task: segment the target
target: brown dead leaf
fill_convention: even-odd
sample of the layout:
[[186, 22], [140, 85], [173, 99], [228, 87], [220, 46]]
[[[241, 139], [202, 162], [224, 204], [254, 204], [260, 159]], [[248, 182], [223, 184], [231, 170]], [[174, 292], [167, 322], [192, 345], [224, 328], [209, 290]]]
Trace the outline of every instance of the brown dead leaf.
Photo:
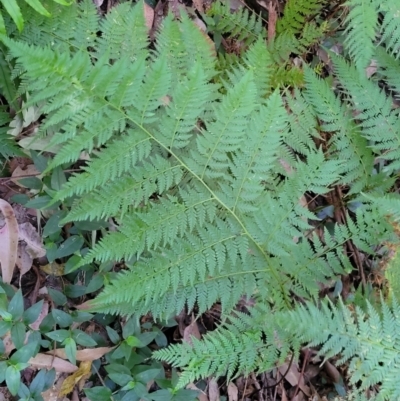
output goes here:
[[377, 72], [377, 69], [378, 65], [377, 60], [373, 59], [369, 62], [371, 63], [365, 68], [367, 78], [369, 78]]
[[43, 245], [42, 240], [36, 229], [28, 221], [19, 225], [19, 240], [23, 241], [27, 244], [26, 251], [33, 259], [42, 257], [46, 255], [46, 251]]
[[144, 10], [144, 12], [145, 24], [148, 30], [149, 33], [151, 29], [152, 29], [154, 20], [154, 9], [145, 2], [143, 2]]
[[196, 16], [193, 20], [193, 23], [197, 25], [203, 33], [207, 32], [207, 27], [203, 20]]
[[18, 242], [18, 226], [13, 209], [9, 203], [2, 199], [0, 199], [0, 210], [4, 218], [5, 224], [4, 226], [0, 228], [0, 258], [1, 270], [3, 282], [9, 284], [11, 281], [17, 258]]
[[278, 17], [278, 14], [275, 5], [271, 0], [268, 6], [268, 42], [270, 43], [273, 39], [275, 37], [276, 31], [276, 25]]
[[58, 394], [61, 388], [61, 386], [67, 374], [63, 373], [56, 372], [56, 374], [54, 382], [52, 386], [46, 391], [42, 393], [41, 394], [42, 397], [44, 401], [60, 401], [63, 400], [58, 398]]
[[198, 393], [197, 397], [199, 401], [209, 401], [208, 396], [193, 383], [189, 383], [186, 387], [188, 389], [195, 390], [193, 391], [198, 391]]
[[45, 256], [46, 252], [43, 246], [42, 241], [38, 233], [31, 223], [25, 222], [18, 225], [19, 233], [18, 256], [16, 263], [20, 271], [20, 276], [22, 276], [30, 270], [32, 266], [33, 259], [38, 258]]
[[231, 381], [228, 385], [227, 389], [228, 399], [230, 401], [238, 401], [238, 389], [236, 385], [232, 382]]
[[326, 373], [327, 373], [334, 383], [340, 383], [340, 382], [342, 379], [342, 377], [340, 373], [336, 367], [328, 361], [325, 361], [324, 365], [324, 369]]
[[68, 373], [72, 373], [78, 370], [78, 367], [69, 362], [57, 357], [43, 353], [39, 353], [34, 357], [29, 360], [30, 367], [39, 368], [44, 368], [49, 369], [54, 368], [58, 372]]
[[193, 0], [193, 4], [196, 10], [200, 13], [204, 13], [204, 5], [203, 0]]
[[288, 363], [284, 363], [286, 364], [281, 365], [278, 369], [281, 375], [285, 375], [285, 380], [290, 383], [293, 387], [297, 386], [299, 382], [299, 387], [303, 392], [305, 394], [310, 397], [311, 392], [309, 387], [305, 385], [304, 381], [304, 377], [299, 373], [298, 367], [296, 363], [292, 363], [288, 372]]
[[90, 301], [86, 301], [79, 305], [76, 305], [75, 308], [79, 310], [89, 310], [91, 306], [90, 303]]
[[40, 313], [36, 321], [29, 325], [30, 326], [32, 330], [38, 330], [40, 325], [43, 320], [47, 315], [49, 310], [49, 303], [45, 300], [42, 305], [42, 308]]
[[79, 394], [77, 390], [75, 388], [72, 394], [71, 401], [80, 401], [79, 396]]
[[208, 389], [209, 401], [219, 401], [220, 399], [220, 393], [217, 381], [214, 379], [210, 379], [208, 385]]
[[[92, 361], [100, 358], [107, 353], [113, 350], [115, 346], [113, 347], [101, 347], [89, 349], [78, 350], [76, 353], [76, 361]], [[46, 353], [53, 355], [53, 354], [60, 358], [64, 359], [68, 359], [65, 352], [65, 349], [59, 348]]]
[[192, 337], [196, 337], [195, 338], [200, 340], [201, 339], [201, 335], [199, 331], [197, 323], [192, 314], [192, 320], [191, 324], [184, 329], [183, 337], [183, 341], [187, 342], [188, 344], [193, 345], [192, 342]]
[[26, 250], [27, 245], [25, 243], [19, 242], [18, 245], [17, 257], [16, 264], [20, 272], [21, 276], [25, 274], [31, 269], [32, 265], [33, 259]]
[[35, 176], [40, 176], [40, 173], [33, 164], [27, 165], [24, 170], [19, 166], [16, 167], [11, 176], [10, 180], [19, 186], [24, 188], [28, 188], [26, 186], [22, 185], [19, 181], [19, 179]]
[[9, 332], [3, 337], [4, 350], [3, 356], [8, 356], [15, 348], [15, 346], [11, 339], [11, 336]]
[[72, 392], [75, 386], [84, 381], [90, 376], [91, 368], [91, 361], [86, 361], [80, 363], [79, 369], [75, 371], [75, 372], [65, 379], [61, 387], [60, 391], [59, 396], [64, 396]]
[[0, 401], [12, 401], [15, 399], [9, 391], [7, 387], [0, 386]]

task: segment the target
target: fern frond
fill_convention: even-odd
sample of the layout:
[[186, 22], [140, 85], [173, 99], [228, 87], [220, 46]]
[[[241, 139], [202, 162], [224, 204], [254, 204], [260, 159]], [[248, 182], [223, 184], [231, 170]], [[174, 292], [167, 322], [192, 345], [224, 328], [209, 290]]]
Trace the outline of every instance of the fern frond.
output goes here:
[[74, 2], [68, 7], [60, 7], [56, 2], [47, 0], [42, 2], [51, 15], [51, 18], [38, 14], [30, 7], [24, 4], [21, 5], [23, 14], [26, 15], [26, 20], [30, 21], [21, 33], [13, 33], [12, 37], [30, 44], [43, 47], [48, 46], [59, 51], [65, 51], [70, 48], [76, 51], [81, 50], [86, 50], [89, 46], [93, 46], [96, 37], [96, 33], [98, 26], [98, 16], [96, 8], [87, 0], [80, 2]]
[[133, 7], [128, 2], [117, 7], [113, 7], [100, 24], [101, 35], [97, 39], [96, 53], [100, 55], [107, 54], [111, 60], [117, 60], [127, 56], [130, 61], [134, 61], [146, 54], [149, 41], [147, 31], [144, 20], [143, 4], [142, 3], [137, 7]]
[[275, 62], [279, 65], [287, 61], [292, 53], [295, 54], [300, 55], [306, 52], [309, 47], [319, 42], [323, 38], [325, 27], [323, 26], [318, 26], [314, 23], [305, 23], [300, 34], [295, 35], [290, 31], [284, 31], [280, 34], [274, 37], [272, 41], [268, 44], [268, 48]]
[[4, 107], [2, 107], [3, 110], [0, 109], [0, 156], [6, 159], [11, 158], [9, 157], [17, 155], [21, 156], [25, 156], [25, 155], [18, 146], [14, 138], [7, 133], [9, 129], [9, 124], [11, 120], [9, 115], [10, 114], [4, 111]]
[[298, 154], [301, 154], [305, 156], [315, 147], [314, 139], [319, 137], [319, 134], [317, 130], [314, 110], [306, 100], [299, 90], [296, 90], [294, 96], [287, 96], [287, 103], [290, 110], [289, 118], [290, 134], [285, 136], [284, 141], [289, 148], [290, 149], [289, 154], [282, 155], [285, 161], [292, 165], [292, 162], [295, 162], [293, 151]]
[[261, 18], [258, 18], [254, 12], [250, 12], [245, 6], [235, 12], [231, 12], [229, 2], [220, 2], [218, 1], [213, 3], [207, 13], [211, 17], [216, 15], [216, 24], [212, 29], [222, 34], [228, 33], [230, 36], [235, 37], [239, 40], [244, 42], [248, 45], [256, 41], [259, 37], [261, 35], [265, 36], [265, 31], [263, 28]]
[[350, 193], [358, 193], [362, 190], [370, 185], [371, 177], [374, 165], [374, 157], [366, 139], [361, 134], [344, 104], [337, 98], [327, 82], [320, 79], [309, 69], [306, 69], [305, 74], [306, 88], [304, 93], [309, 102], [315, 110], [321, 123], [321, 130], [332, 134], [329, 147], [332, 158], [346, 161], [344, 174], [342, 183], [352, 186]]
[[297, 34], [301, 33], [303, 29], [305, 24], [309, 19], [318, 14], [319, 11], [322, 7], [325, 0], [290, 0], [286, 2], [285, 7], [283, 13], [283, 17], [279, 19], [276, 27], [276, 31], [278, 35], [284, 32], [289, 32], [292, 34]]
[[352, 102], [353, 108], [361, 130], [361, 134], [372, 144], [372, 148], [379, 157], [390, 162], [385, 168], [386, 173], [400, 168], [400, 162], [398, 157], [400, 150], [400, 121], [398, 117], [398, 112], [392, 109], [392, 99], [385, 94], [379, 87], [365, 76], [359, 73], [356, 67], [348, 64], [342, 59], [334, 56], [333, 61], [343, 92], [349, 96]]
[[349, 8], [349, 12], [346, 18], [345, 22], [347, 26], [345, 32], [346, 37], [344, 42], [351, 56], [354, 60], [356, 65], [360, 70], [368, 65], [374, 53], [375, 44], [374, 42], [378, 28], [378, 2], [375, 0], [349, 0], [346, 4]]
[[380, 77], [385, 80], [394, 91], [394, 96], [398, 98], [400, 97], [400, 66], [398, 60], [393, 56], [388, 54], [383, 47], [377, 47], [376, 52], [379, 68]]
[[400, 8], [399, 3], [395, 0], [387, 0], [384, 2], [379, 2], [380, 10], [384, 15], [384, 17], [381, 26], [382, 38], [380, 40], [386, 44], [386, 48], [390, 50], [397, 60], [400, 56]]
[[156, 351], [153, 355], [156, 359], [165, 360], [173, 366], [182, 368], [182, 373], [179, 380], [178, 387], [183, 387], [189, 383], [211, 374], [215, 376], [227, 376], [228, 380], [232, 380], [241, 373], [247, 375], [254, 371], [263, 372], [272, 369], [275, 365], [270, 361], [285, 360], [290, 351], [291, 343], [283, 338], [284, 333], [271, 330], [271, 322], [274, 312], [268, 307], [262, 308], [252, 308], [250, 315], [237, 312], [229, 318], [229, 322], [223, 325], [215, 331], [205, 335], [201, 341], [192, 338], [193, 344], [184, 343]]
[[288, 331], [294, 330], [304, 342], [308, 342], [309, 346], [322, 346], [319, 352], [326, 360], [331, 357], [339, 355], [338, 365], [349, 361], [350, 382], [358, 387], [360, 391], [365, 390], [372, 386], [380, 384], [380, 391], [375, 400], [392, 400], [400, 397], [400, 389], [397, 378], [397, 368], [400, 362], [400, 353], [398, 352], [400, 344], [400, 321], [399, 317], [400, 307], [395, 299], [390, 307], [382, 301], [380, 311], [375, 310], [369, 303], [366, 312], [357, 307], [353, 314], [341, 301], [337, 307], [331, 304], [323, 303], [320, 309], [309, 303], [283, 315], [281, 321]]

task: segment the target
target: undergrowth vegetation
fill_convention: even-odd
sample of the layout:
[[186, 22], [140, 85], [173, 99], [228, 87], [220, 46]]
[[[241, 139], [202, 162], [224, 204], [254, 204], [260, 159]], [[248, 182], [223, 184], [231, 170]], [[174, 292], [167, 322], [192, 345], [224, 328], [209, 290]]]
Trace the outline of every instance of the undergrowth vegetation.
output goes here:
[[[20, 33], [6, 16], [7, 35], [1, 37], [2, 94], [8, 105], [1, 114], [0, 153], [5, 159], [28, 149], [40, 175], [24, 182], [36, 196], [18, 195], [13, 200], [41, 211], [47, 220], [43, 233], [48, 261], [63, 260], [70, 279], [77, 281], [82, 271], [85, 279], [68, 287], [72, 298], [94, 293], [85, 310], [72, 315], [54, 307], [47, 322], [32, 330], [42, 306], [39, 301], [24, 312], [22, 295], [5, 284], [2, 291], [0, 336], [10, 332], [17, 351], [1, 362], [11, 393], [35, 400], [53, 379], [41, 373], [42, 384], [31, 389], [20, 383], [19, 376], [29, 359], [55, 341], [74, 365], [80, 348], [104, 345], [104, 340], [76, 328], [96, 317], [115, 347], [107, 353], [105, 367], [108, 383], [85, 391], [91, 399], [189, 400], [197, 396], [185, 386], [211, 375], [228, 379], [271, 370], [293, 357], [297, 359], [303, 346], [318, 347], [325, 360], [338, 356], [337, 364], [347, 364], [350, 386], [347, 399], [394, 400], [400, 398], [399, 372], [400, 320], [400, 276], [398, 268], [400, 201], [396, 188], [400, 165], [400, 126], [398, 98], [400, 94], [400, 9], [397, 0], [351, 0], [346, 3], [347, 14], [328, 19], [329, 5], [323, 0], [288, 1], [269, 38], [261, 17], [245, 9], [232, 13], [228, 4], [214, 3], [203, 17], [209, 30], [206, 34], [183, 10], [178, 18], [166, 16], [151, 42], [142, 3], [123, 2], [101, 17], [92, 1], [85, 0], [65, 8], [43, 1], [52, 18], [41, 16], [21, 3], [27, 25]], [[217, 304], [221, 307], [220, 324], [201, 338], [170, 345], [160, 327], [172, 326], [174, 317], [184, 310], [200, 316]], [[111, 324], [114, 315], [129, 317], [120, 334]], [[18, 135], [34, 121], [37, 126], [27, 142]], [[167, 381], [161, 361], [168, 363], [178, 371]], [[231, 39], [242, 46], [231, 53], [221, 45]], [[67, 305], [62, 293], [53, 293], [56, 306]], [[159, 390], [150, 393], [145, 384], [155, 379]], [[352, 277], [351, 289], [343, 290], [345, 277]], [[383, 278], [372, 286], [369, 278], [379, 273]], [[23, 111], [10, 118], [10, 109], [18, 112], [23, 99]], [[68, 227], [68, 238], [62, 237], [61, 228]], [[26, 331], [30, 332], [28, 345], [23, 342]]]

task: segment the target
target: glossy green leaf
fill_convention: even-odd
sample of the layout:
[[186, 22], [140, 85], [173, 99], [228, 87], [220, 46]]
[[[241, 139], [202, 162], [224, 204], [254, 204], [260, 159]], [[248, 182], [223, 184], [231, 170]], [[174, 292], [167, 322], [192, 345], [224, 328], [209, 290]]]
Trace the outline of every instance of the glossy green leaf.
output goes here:
[[83, 332], [84, 331], [78, 329], [74, 329], [73, 331], [72, 329], [72, 336], [75, 340], [77, 344], [84, 346], [90, 346], [88, 347], [94, 346], [98, 345], [97, 344], [95, 340], [87, 334]]
[[86, 288], [85, 286], [77, 285], [66, 285], [64, 289], [64, 291], [65, 295], [71, 298], [75, 298], [83, 296], [86, 292]]
[[67, 338], [63, 343], [64, 347], [65, 345], [65, 350], [67, 357], [71, 363], [75, 365], [76, 363], [76, 356], [77, 348], [75, 340], [72, 338]]
[[157, 337], [158, 333], [156, 332], [150, 331], [152, 332], [144, 332], [140, 334], [137, 335], [137, 339], [138, 339], [141, 345], [136, 345], [139, 347], [143, 347], [148, 345], [149, 344]]
[[120, 346], [116, 348], [112, 355], [112, 358], [115, 359], [125, 358], [125, 360], [128, 360], [130, 358], [132, 351], [132, 347], [127, 344], [126, 341], [123, 341], [120, 345]]
[[17, 394], [20, 384], [20, 371], [14, 366], [8, 366], [6, 370], [5, 377], [7, 387], [11, 394], [15, 396]]
[[52, 314], [57, 325], [58, 324], [62, 328], [71, 326], [73, 322], [73, 320], [71, 316], [67, 313], [61, 310], [57, 309], [53, 309], [52, 312]]
[[4, 336], [10, 329], [11, 331], [12, 324], [12, 323], [13, 322], [9, 321], [0, 320], [0, 337]]
[[11, 329], [11, 339], [17, 349], [20, 349], [23, 345], [25, 340], [26, 332], [26, 328], [25, 324], [21, 322], [16, 322]]
[[49, 195], [44, 195], [35, 198], [26, 203], [25, 206], [30, 208], [37, 209], [41, 209], [56, 208], [57, 204], [53, 205], [49, 207], [48, 206], [52, 199]]
[[14, 320], [21, 318], [24, 311], [24, 303], [22, 294], [21, 290], [18, 290], [13, 297], [10, 302], [8, 307], [8, 311], [12, 316]]
[[63, 0], [52, 0], [57, 3], [65, 6], [69, 6], [74, 3], [74, 0], [69, 1]]
[[54, 190], [58, 191], [65, 185], [66, 181], [65, 173], [64, 172], [61, 167], [62, 166], [58, 166], [52, 171], [51, 180], [51, 188]]
[[122, 334], [125, 340], [128, 336], [140, 334], [141, 330], [139, 322], [139, 320], [136, 316], [132, 316], [126, 323], [123, 327]]
[[98, 275], [94, 275], [90, 281], [86, 289], [86, 294], [88, 294], [94, 292], [98, 290], [104, 286], [104, 275], [100, 274], [96, 274]]
[[67, 215], [66, 211], [62, 211], [60, 210], [53, 214], [48, 220], [44, 227], [43, 232], [43, 237], [47, 237], [51, 235], [52, 234], [60, 232], [62, 228], [63, 227], [59, 225], [59, 222]]
[[0, 35], [6, 35], [6, 29], [4, 19], [1, 12], [0, 13]]
[[159, 374], [161, 370], [162, 369], [149, 369], [146, 365], [146, 369], [139, 373], [135, 374], [134, 375], [135, 380], [139, 381], [145, 384], [146, 384], [157, 377]]
[[106, 326], [106, 330], [110, 340], [112, 342], [115, 344], [116, 344], [120, 341], [120, 337], [117, 331], [108, 326]]
[[28, 325], [36, 321], [39, 316], [43, 306], [44, 301], [42, 300], [41, 300], [27, 309], [23, 314], [22, 317], [23, 322], [27, 325]]
[[121, 401], [139, 401], [140, 399], [140, 397], [133, 391], [135, 390], [129, 390], [124, 396]]
[[126, 385], [128, 382], [132, 380], [132, 376], [130, 374], [116, 373], [112, 373], [108, 375], [111, 380], [115, 383], [122, 387]]
[[53, 340], [60, 342], [64, 341], [65, 339], [71, 336], [71, 332], [69, 330], [61, 329], [60, 330], [56, 330], [48, 333], [46, 333], [46, 336]]
[[48, 163], [48, 158], [37, 152], [38, 151], [31, 150], [30, 153], [31, 157], [36, 168], [39, 172], [43, 172], [46, 168]]
[[39, 190], [42, 188], [43, 184], [41, 180], [39, 178], [35, 177], [28, 177], [24, 178], [18, 179], [18, 183], [30, 189], [34, 189]]
[[67, 302], [67, 297], [61, 292], [57, 290], [50, 288], [48, 288], [48, 291], [51, 298], [56, 305], [59, 306], [65, 305]]
[[43, 15], [47, 17], [50, 17], [50, 13], [45, 9], [39, 0], [25, 0], [26, 3], [31, 6], [34, 10]]
[[94, 315], [88, 312], [75, 310], [70, 313], [70, 315], [74, 322], [82, 323], [90, 320], [94, 317]]
[[28, 360], [36, 354], [38, 346], [38, 342], [29, 342], [29, 343], [25, 345], [14, 353], [10, 358], [10, 362], [15, 365], [19, 363], [24, 363], [28, 362]]
[[106, 387], [95, 387], [88, 389], [84, 389], [84, 391], [89, 400], [94, 401], [109, 401], [112, 393], [110, 389]]
[[62, 258], [71, 255], [77, 251], [80, 250], [84, 243], [84, 239], [80, 236], [76, 235], [73, 235], [66, 240], [61, 244], [56, 252], [55, 258]]
[[43, 392], [50, 388], [53, 384], [55, 379], [56, 372], [54, 368], [48, 371], [44, 369], [41, 369], [35, 377], [32, 382], [30, 386], [30, 390], [32, 394], [32, 395], [37, 397]]
[[24, 23], [20, 8], [18, 5], [16, 0], [0, 0], [3, 5], [5, 9], [13, 20], [17, 27], [19, 31], [22, 31]]

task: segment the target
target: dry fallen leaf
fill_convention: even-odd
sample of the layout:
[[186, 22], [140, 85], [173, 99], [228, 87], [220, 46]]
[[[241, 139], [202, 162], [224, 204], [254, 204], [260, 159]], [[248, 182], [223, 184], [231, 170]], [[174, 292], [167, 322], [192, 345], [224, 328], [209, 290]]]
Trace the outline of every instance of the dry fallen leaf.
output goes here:
[[[79, 361], [92, 361], [100, 358], [107, 353], [113, 350], [116, 347], [100, 347], [96, 348], [79, 350], [76, 353], [76, 360]], [[48, 354], [55, 355], [63, 359], [67, 359], [66, 352], [65, 354], [65, 349], [61, 348], [50, 351], [48, 351]]]
[[154, 9], [145, 2], [143, 2], [144, 10], [145, 23], [148, 30], [149, 33], [153, 25], [154, 19]]
[[238, 401], [238, 389], [236, 385], [232, 382], [231, 381], [228, 385], [227, 392], [228, 396], [228, 400], [231, 401]]
[[58, 372], [68, 373], [72, 373], [78, 370], [78, 367], [69, 362], [57, 357], [56, 356], [40, 353], [31, 359], [27, 362], [33, 367], [50, 369], [53, 368]]
[[29, 325], [32, 330], [38, 330], [40, 325], [43, 320], [48, 314], [49, 309], [49, 305], [48, 301], [45, 300], [42, 305], [42, 308], [37, 319], [33, 323]]
[[58, 395], [61, 388], [62, 384], [65, 379], [67, 374], [66, 373], [62, 373], [56, 372], [56, 376], [53, 384], [46, 392], [42, 393], [41, 394], [42, 397], [44, 401], [68, 401], [68, 399], [64, 397], [65, 398], [59, 398]]
[[208, 389], [209, 400], [212, 401], [219, 401], [220, 399], [220, 394], [218, 384], [216, 380], [214, 379], [210, 379], [208, 385]]
[[9, 284], [11, 281], [17, 258], [18, 242], [18, 226], [13, 209], [9, 203], [2, 199], [0, 199], [0, 210], [4, 218], [5, 224], [4, 226], [0, 228], [0, 262], [3, 282]]
[[195, 390], [193, 391], [198, 391], [198, 393], [197, 397], [199, 401], [209, 401], [208, 396], [193, 383], [189, 383], [186, 387], [188, 389]]
[[204, 7], [203, 0], [193, 0], [193, 4], [195, 8], [199, 13], [203, 14], [204, 12]]
[[299, 387], [302, 391], [302, 392], [308, 396], [310, 396], [311, 392], [309, 387], [304, 383], [304, 378], [300, 373], [298, 369], [298, 367], [296, 363], [292, 363], [288, 372], [288, 363], [284, 363], [286, 364], [281, 365], [278, 369], [281, 375], [285, 375], [285, 380], [290, 383], [293, 387], [297, 386], [299, 382]]
[[26, 250], [27, 245], [25, 243], [19, 242], [18, 245], [17, 257], [16, 264], [20, 272], [20, 276], [24, 275], [25, 274], [31, 269], [32, 265], [33, 259]]
[[60, 391], [59, 396], [64, 396], [72, 392], [75, 386], [79, 383], [86, 380], [90, 376], [91, 368], [91, 364], [90, 360], [85, 362], [81, 362], [79, 369], [75, 371], [75, 372], [65, 379], [61, 387]]
[[184, 341], [193, 346], [192, 341], [192, 337], [196, 337], [195, 338], [200, 340], [201, 339], [201, 335], [199, 331], [197, 323], [193, 315], [191, 324], [184, 329], [183, 340]]
[[18, 185], [19, 186], [24, 188], [28, 188], [27, 187], [20, 183], [19, 180], [25, 178], [35, 176], [40, 176], [40, 173], [33, 164], [29, 164], [24, 170], [19, 166], [18, 165], [14, 171], [13, 170], [11, 181]]
[[46, 255], [46, 251], [44, 248], [41, 237], [33, 226], [28, 221], [19, 225], [19, 240], [25, 242], [27, 246], [26, 250], [33, 259], [42, 257]]

